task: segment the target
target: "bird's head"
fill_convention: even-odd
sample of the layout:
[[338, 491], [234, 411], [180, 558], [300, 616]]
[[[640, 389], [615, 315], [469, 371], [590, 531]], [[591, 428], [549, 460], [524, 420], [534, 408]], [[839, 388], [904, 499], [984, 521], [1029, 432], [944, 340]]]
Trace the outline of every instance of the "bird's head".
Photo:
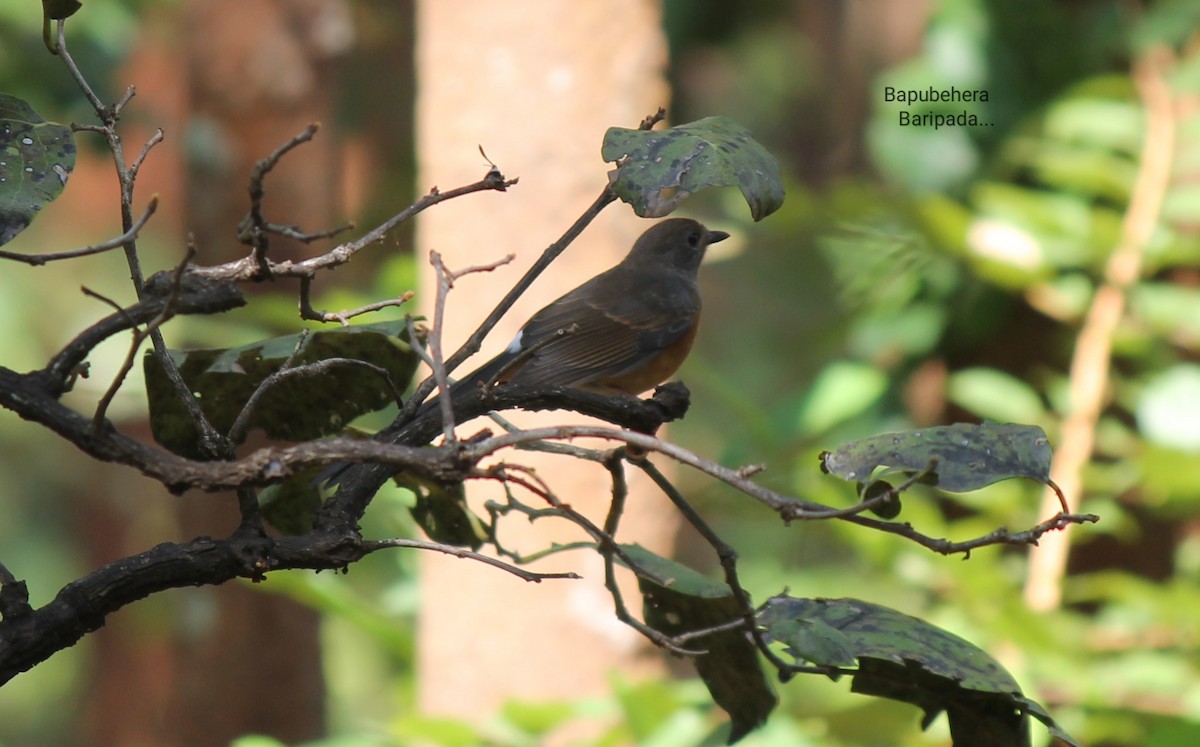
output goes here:
[[728, 238], [729, 234], [722, 231], [711, 231], [697, 221], [685, 218], [673, 218], [659, 222], [644, 232], [635, 243], [625, 262], [632, 263], [652, 262], [661, 265], [665, 265], [683, 272], [694, 273], [698, 268], [708, 245]]

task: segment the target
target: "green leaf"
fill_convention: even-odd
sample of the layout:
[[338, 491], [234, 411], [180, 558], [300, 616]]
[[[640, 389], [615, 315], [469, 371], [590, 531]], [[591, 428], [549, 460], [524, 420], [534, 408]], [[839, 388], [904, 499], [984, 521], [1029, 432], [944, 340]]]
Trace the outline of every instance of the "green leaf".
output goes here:
[[1082, 747], [1081, 743], [1076, 740], [1058, 725], [1045, 709], [1037, 702], [1025, 697], [1018, 697], [1017, 701], [1024, 709], [1030, 715], [1046, 726], [1050, 735], [1061, 741], [1069, 747]]
[[478, 550], [490, 535], [488, 524], [481, 519], [468, 507], [463, 483], [440, 483], [421, 479], [406, 473], [401, 473], [394, 478], [397, 484], [412, 491], [416, 497], [416, 503], [411, 510], [413, 518], [429, 538], [437, 542]]
[[887, 391], [888, 383], [886, 375], [876, 367], [851, 361], [834, 361], [820, 372], [810, 388], [799, 413], [799, 424], [805, 433], [819, 433], [840, 424], [861, 413], [877, 401]]
[[44, 17], [51, 20], [60, 20], [68, 18], [80, 9], [83, 6], [79, 0], [42, 0]]
[[1045, 431], [1039, 426], [985, 422], [977, 425], [963, 423], [905, 432], [883, 434], [844, 443], [834, 451], [821, 453], [821, 469], [849, 481], [866, 482], [877, 468], [885, 466], [897, 471], [915, 474], [927, 469], [935, 459], [932, 483], [947, 491], [960, 492], [975, 490], [1005, 479], [1024, 477], [1048, 484], [1052, 454]]
[[798, 661], [806, 661], [819, 666], [840, 667], [853, 667], [857, 662], [854, 646], [845, 634], [821, 620], [795, 619], [780, 621], [770, 627], [771, 637], [785, 644], [788, 654]]
[[[710, 628], [736, 620], [742, 616], [738, 603], [727, 585], [712, 581], [692, 569], [654, 554], [637, 545], [621, 545], [624, 552], [643, 572], [638, 575], [639, 587], [643, 596], [643, 616], [647, 624], [669, 636]], [[694, 658], [697, 671], [716, 703], [730, 715], [731, 727], [728, 742], [732, 744], [764, 723], [778, 702], [761, 668], [756, 649], [743, 629], [733, 629], [714, 633], [692, 640], [688, 646], [703, 649], [705, 653]]]
[[723, 599], [731, 596], [731, 591], [727, 584], [713, 580], [689, 567], [672, 560], [660, 556], [636, 544], [621, 545], [627, 557], [642, 571], [657, 578], [660, 585], [685, 595], [708, 599]]
[[[340, 431], [351, 419], [396, 402], [393, 391], [379, 374], [360, 366], [336, 365], [315, 376], [287, 376], [265, 392], [250, 415], [249, 429], [260, 428], [271, 438], [298, 441], [308, 440]], [[237, 348], [170, 351], [188, 386], [196, 395], [206, 416], [217, 430], [226, 434], [257, 387], [280, 367], [296, 349], [300, 335], [290, 335]], [[309, 333], [293, 365], [297, 366], [335, 357], [366, 360], [386, 370], [396, 388], [403, 391], [420, 360], [408, 345], [404, 321], [397, 321]], [[152, 432], [158, 442], [175, 453], [195, 458], [204, 457], [197, 445], [197, 430], [154, 354], [149, 351], [144, 359]]]
[[1027, 715], [1031, 715], [1046, 724], [1054, 735], [1075, 744], [1040, 706], [1023, 695], [1016, 680], [987, 653], [954, 634], [896, 610], [855, 599], [804, 599], [779, 595], [767, 601], [757, 618], [771, 639], [787, 643], [787, 650], [798, 662], [830, 666], [822, 649], [815, 660], [803, 654], [788, 640], [799, 623], [825, 626], [837, 632], [842, 656], [857, 659], [858, 668], [854, 675], [853, 691], [914, 704], [926, 711], [925, 727], [941, 712], [947, 712], [955, 744], [1028, 745]]
[[1100, 98], [1090, 95], [1077, 95], [1060, 100], [1049, 107], [1044, 118], [1043, 128], [1046, 138], [1064, 142], [1090, 145], [1113, 151], [1136, 155], [1140, 152], [1145, 126], [1145, 113], [1133, 99]]
[[1009, 421], [1033, 421], [1044, 417], [1045, 410], [1040, 397], [1036, 390], [1025, 382], [1007, 373], [992, 368], [976, 367], [953, 372], [947, 383], [947, 395], [951, 401], [984, 418]]
[[606, 132], [602, 147], [602, 159], [611, 162], [620, 162], [614, 176], [614, 188], [618, 197], [633, 207], [636, 214], [643, 217], [661, 217], [670, 213], [690, 194], [712, 187], [738, 186], [745, 198], [756, 222], [778, 209], [785, 198], [779, 163], [740, 124], [723, 117], [709, 117], [663, 130], [635, 130], [613, 127]]
[[534, 702], [514, 701], [510, 700], [501, 705], [501, 713], [505, 720], [527, 734], [542, 737], [567, 723], [577, 715], [572, 703], [562, 701]]
[[[777, 640], [775, 633], [777, 627], [798, 621], [820, 622], [840, 632], [848, 651], [857, 659], [869, 658], [900, 665], [914, 665], [930, 675], [951, 681], [961, 688], [985, 692], [1012, 694], [1021, 692], [1019, 685], [1003, 667], [983, 651], [961, 638], [919, 619], [882, 606], [850, 598], [795, 598], [782, 595], [770, 598], [758, 615], [759, 623]], [[816, 664], [824, 663], [804, 660]]]
[[[1144, 334], [1170, 338], [1180, 344], [1193, 347], [1200, 347], [1200, 289], [1164, 282], [1148, 282], [1140, 282], [1130, 290], [1130, 315], [1137, 323], [1136, 329]], [[1196, 209], [1200, 212], [1200, 200]]]
[[310, 532], [313, 527], [313, 520], [322, 503], [322, 499], [313, 481], [319, 470], [314, 469], [303, 471], [280, 483], [263, 488], [259, 493], [259, 501], [263, 517], [276, 529], [285, 535], [298, 536]]
[[5, 244], [26, 228], [41, 209], [60, 195], [75, 164], [76, 149], [70, 129], [62, 125], [46, 121], [21, 99], [0, 92], [0, 245]]
[[1139, 429], [1150, 441], [1193, 454], [1200, 451], [1200, 365], [1189, 363], [1180, 363], [1149, 379], [1140, 397], [1136, 412]]

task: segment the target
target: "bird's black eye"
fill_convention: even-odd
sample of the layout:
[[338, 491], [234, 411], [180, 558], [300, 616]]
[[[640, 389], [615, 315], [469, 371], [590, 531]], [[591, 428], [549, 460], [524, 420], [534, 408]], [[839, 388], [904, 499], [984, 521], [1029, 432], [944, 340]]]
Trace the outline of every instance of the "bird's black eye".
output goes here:
[[687, 239], [688, 243], [691, 247], [695, 247], [699, 245], [701, 238], [700, 234], [697, 232], [693, 232], [688, 235]]

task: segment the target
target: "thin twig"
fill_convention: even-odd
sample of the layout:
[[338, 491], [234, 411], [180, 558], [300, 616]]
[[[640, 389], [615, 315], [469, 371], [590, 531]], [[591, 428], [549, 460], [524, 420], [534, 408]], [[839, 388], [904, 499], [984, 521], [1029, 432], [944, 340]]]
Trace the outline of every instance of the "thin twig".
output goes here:
[[[434, 205], [473, 193], [485, 191], [504, 191], [517, 183], [517, 179], [507, 179], [497, 172], [490, 171], [482, 180], [447, 191], [440, 191], [436, 187], [406, 208], [357, 239], [339, 245], [318, 256], [300, 262], [284, 261], [276, 262], [268, 260], [269, 273], [274, 277], [312, 277], [319, 270], [335, 267], [347, 263], [353, 256], [367, 247], [382, 240], [397, 226]], [[237, 281], [253, 279], [259, 270], [251, 256], [216, 266], [193, 268], [193, 273], [203, 277]]]
[[[105, 138], [114, 163], [120, 188], [120, 209], [122, 228], [127, 237], [122, 245], [136, 297], [141, 301], [145, 293], [145, 281], [138, 252], [132, 206], [137, 175], [149, 152], [162, 137], [159, 133], [149, 139], [135, 160], [132, 168], [127, 168], [122, 140], [116, 126], [120, 114], [136, 93], [134, 86], [128, 86], [120, 99], [111, 107], [105, 106], [94, 93], [72, 58], [67, 47], [63, 21], [58, 21], [58, 51], [76, 82], [95, 111], [102, 125], [99, 130]], [[200, 447], [213, 456], [231, 456], [232, 450], [208, 420], [169, 352], [157, 324], [149, 324], [148, 329], [155, 357], [197, 428]], [[177, 297], [183, 269], [195, 253], [190, 245], [188, 253], [176, 274], [173, 288], [164, 310], [167, 319], [173, 314], [173, 299]], [[100, 426], [108, 403], [102, 400], [93, 423], [93, 430]], [[105, 397], [114, 396], [125, 374], [113, 381]], [[135, 346], [140, 346], [140, 341], [135, 340]], [[77, 366], [71, 366], [72, 375]]]
[[749, 594], [741, 584], [737, 569], [738, 556], [734, 548], [727, 543], [706, 523], [672, 483], [648, 458], [643, 457], [630, 461], [649, 476], [675, 506], [681, 514], [715, 551], [724, 573], [726, 584], [730, 589], [742, 614], [742, 623], [760, 651], [779, 671], [788, 671], [791, 665], [779, 658], [770, 646], [757, 622], [755, 610]]
[[[117, 314], [123, 316], [126, 320], [130, 319], [129, 312], [113, 299], [105, 295], [86, 286], [81, 286], [80, 290], [83, 295], [96, 299], [107, 305], [114, 310]], [[131, 322], [131, 326], [135, 324], [135, 322]]]
[[455, 444], [454, 420], [448, 376], [450, 372], [443, 360], [441, 331], [443, 326], [446, 299], [455, 281], [468, 274], [492, 271], [511, 262], [516, 256], [509, 254], [495, 262], [454, 271], [449, 270], [444, 263], [439, 252], [430, 251], [430, 261], [435, 270], [437, 284], [433, 325], [427, 343], [434, 378], [442, 396], [439, 401], [443, 420], [443, 432], [447, 444]]
[[370, 304], [351, 310], [343, 310], [338, 312], [318, 311], [311, 304], [311, 291], [312, 277], [302, 276], [300, 280], [299, 305], [301, 319], [324, 322], [338, 322], [344, 327], [349, 326], [349, 320], [355, 317], [387, 308], [398, 307], [407, 303], [414, 297], [415, 293], [410, 290], [393, 299], [388, 299]]
[[298, 146], [311, 140], [321, 126], [315, 122], [309, 124], [304, 130], [291, 138], [255, 164], [251, 172], [249, 183], [250, 208], [248, 213], [238, 226], [238, 240], [251, 248], [251, 257], [258, 274], [255, 279], [271, 277], [271, 267], [267, 257], [270, 230], [262, 212], [262, 201], [266, 192], [264, 184], [266, 175], [275, 167], [283, 156]]
[[[156, 361], [162, 369], [171, 385], [175, 395], [184, 406], [197, 429], [199, 447], [213, 457], [230, 457], [233, 452], [232, 446], [212, 424], [209, 420], [191, 388], [184, 379], [181, 371], [166, 345], [160, 330], [157, 326], [150, 326], [149, 331]], [[180, 289], [184, 271], [195, 256], [196, 250], [193, 244], [189, 241], [187, 252], [173, 274], [172, 285], [163, 314], [170, 308], [172, 314]]]
[[[612, 561], [614, 556], [618, 556], [635, 575], [649, 577], [659, 584], [666, 583], [638, 565], [615, 541], [611, 534], [597, 526], [588, 518], [560, 500], [532, 469], [521, 465], [508, 465], [500, 464], [487, 469], [482, 475], [507, 483], [512, 482], [539, 496], [551, 506], [557, 515], [570, 521], [592, 537], [598, 550], [605, 559], [605, 584], [613, 598], [615, 612], [619, 620], [638, 631], [657, 645], [680, 655], [696, 655], [701, 652], [690, 650], [677, 645], [669, 636], [649, 626], [629, 613], [618, 587]], [[619, 485], [614, 481], [614, 499], [623, 503], [623, 497], [619, 498]], [[615, 523], [611, 511], [607, 523]]]
[[[122, 140], [115, 126], [121, 112], [135, 94], [134, 86], [128, 87], [120, 100], [112, 106], [105, 106], [96, 95], [73, 60], [66, 45], [65, 24], [61, 19], [57, 27], [58, 54], [67, 66], [70, 73], [96, 113], [102, 126], [98, 128], [80, 127], [75, 128], [97, 131], [104, 135], [116, 169], [120, 188], [120, 209], [123, 231], [128, 234], [134, 224], [132, 207], [135, 179], [126, 165]], [[128, 238], [123, 245], [135, 292], [140, 300], [144, 287], [144, 279], [134, 238]], [[153, 143], [148, 143], [143, 152], [147, 151]], [[161, 337], [156, 330], [153, 338]], [[156, 350], [160, 347], [156, 341]]]
[[541, 440], [569, 440], [577, 438], [600, 438], [620, 442], [647, 451], [657, 452], [719, 480], [775, 510], [785, 521], [838, 519], [871, 526], [909, 539], [938, 552], [962, 552], [985, 545], [1000, 544], [1027, 545], [1037, 541], [1046, 532], [1074, 524], [1095, 522], [1099, 518], [1091, 514], [1061, 514], [1025, 532], [1013, 533], [1003, 530], [979, 538], [956, 543], [922, 534], [908, 525], [870, 519], [859, 515], [863, 509], [862, 503], [850, 509], [837, 509], [818, 503], [780, 494], [743, 477], [740, 470], [726, 468], [677, 445], [642, 433], [602, 426], [581, 425], [542, 428], [502, 434], [462, 444], [460, 451], [461, 457], [475, 462], [499, 450]]
[[[615, 615], [619, 621], [635, 629], [654, 643], [677, 654], [696, 656], [705, 652], [684, 648], [677, 639], [656, 629], [634, 616], [627, 607], [617, 581], [614, 558], [615, 551], [619, 549], [615, 537], [628, 495], [628, 485], [625, 477], [622, 458], [619, 450], [611, 450], [603, 463], [611, 477], [611, 501], [603, 529], [605, 539], [598, 543], [597, 549], [604, 561], [605, 585], [613, 599]], [[638, 574], [639, 569], [631, 564], [630, 570]], [[625, 562], [630, 562], [626, 555]]]
[[936, 538], [916, 531], [911, 524], [890, 522], [859, 515], [844, 517], [845, 521], [909, 539], [933, 551], [944, 555], [963, 554], [964, 560], [969, 559], [971, 551], [981, 547], [997, 545], [1037, 546], [1044, 535], [1063, 530], [1072, 525], [1097, 522], [1100, 518], [1094, 514], [1069, 514], [1057, 513], [1050, 518], [1026, 530], [1014, 532], [1002, 527], [982, 536], [962, 541], [953, 541], [943, 538]]
[[129, 372], [136, 362], [137, 353], [144, 341], [175, 315], [175, 301], [180, 291], [180, 283], [190, 257], [190, 253], [175, 270], [171, 291], [162, 310], [156, 318], [148, 322], [145, 330], [134, 329], [133, 339], [120, 368], [110, 385], [98, 403], [92, 422], [93, 433], [100, 433], [105, 420], [106, 411], [119, 390]]
[[310, 243], [335, 237], [339, 234], [352, 230], [357, 227], [357, 223], [353, 221], [348, 221], [341, 225], [326, 229], [314, 231], [303, 231], [296, 225], [283, 225], [266, 222], [266, 229], [272, 233], [304, 243]]
[[25, 263], [34, 266], [40, 266], [50, 262], [87, 256], [105, 252], [125, 246], [129, 242], [136, 238], [149, 219], [156, 211], [158, 204], [158, 198], [156, 194], [150, 199], [144, 212], [127, 231], [119, 236], [104, 242], [97, 244], [75, 249], [37, 255], [28, 255], [4, 251], [0, 251], [0, 259], [8, 259]]
[[164, 138], [164, 131], [159, 127], [153, 136], [151, 136], [143, 146], [142, 150], [130, 165], [128, 172], [128, 177], [131, 182], [136, 180], [140, 169], [152, 148], [162, 142]]
[[72, 77], [91, 106], [106, 124], [112, 115], [111, 109], [104, 104], [95, 93], [82, 74], [68, 50], [66, 43], [64, 20], [60, 19], [57, 23], [57, 53], [67, 67]]
[[386, 368], [363, 360], [351, 358], [328, 358], [297, 366], [293, 365], [295, 356], [300, 352], [298, 344], [297, 349], [281, 367], [261, 382], [247, 402], [231, 427], [228, 438], [235, 443], [241, 443], [245, 436], [245, 429], [249, 427], [249, 418], [263, 395], [271, 388], [290, 378], [322, 375], [336, 367], [354, 367], [363, 368], [377, 375], [384, 381], [398, 406], [402, 406], [404, 402], [402, 391]]
[[242, 443], [249, 425], [250, 418], [261, 399], [269, 389], [277, 384], [285, 378], [302, 352], [310, 334], [310, 330], [301, 330], [293, 349], [277, 370], [263, 379], [245, 403], [227, 432], [226, 437], [231, 443]]
[[395, 538], [391, 539], [362, 541], [362, 547], [368, 554], [382, 549], [404, 547], [435, 551], [461, 558], [472, 559], [505, 571], [527, 582], [539, 583], [544, 580], [555, 579], [578, 580], [582, 577], [573, 572], [534, 572], [507, 563], [497, 558], [481, 554], [462, 547], [425, 540]]
[[135, 86], [129, 85], [118, 101], [111, 107], [112, 115], [115, 118], [119, 117], [122, 111], [129, 102], [133, 99], [136, 94]]
[[453, 409], [450, 395], [450, 386], [442, 354], [441, 335], [446, 297], [453, 283], [453, 278], [445, 266], [439, 253], [435, 251], [430, 251], [430, 261], [435, 269], [437, 281], [434, 320], [427, 346], [432, 365], [432, 370], [438, 389], [441, 394], [440, 405], [445, 443], [449, 445], [455, 444], [456, 438], [454, 430]]

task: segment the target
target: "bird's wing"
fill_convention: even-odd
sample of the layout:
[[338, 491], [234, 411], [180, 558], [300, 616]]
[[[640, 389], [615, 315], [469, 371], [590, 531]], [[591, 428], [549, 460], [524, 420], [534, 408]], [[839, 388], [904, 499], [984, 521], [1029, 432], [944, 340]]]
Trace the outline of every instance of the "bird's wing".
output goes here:
[[658, 303], [646, 294], [631, 293], [607, 297], [590, 292], [586, 284], [539, 312], [522, 328], [519, 346], [521, 350], [532, 350], [527, 359], [508, 379], [522, 385], [555, 385], [580, 387], [639, 368], [686, 335], [694, 322], [699, 306], [689, 288], [682, 291], [688, 302]]

